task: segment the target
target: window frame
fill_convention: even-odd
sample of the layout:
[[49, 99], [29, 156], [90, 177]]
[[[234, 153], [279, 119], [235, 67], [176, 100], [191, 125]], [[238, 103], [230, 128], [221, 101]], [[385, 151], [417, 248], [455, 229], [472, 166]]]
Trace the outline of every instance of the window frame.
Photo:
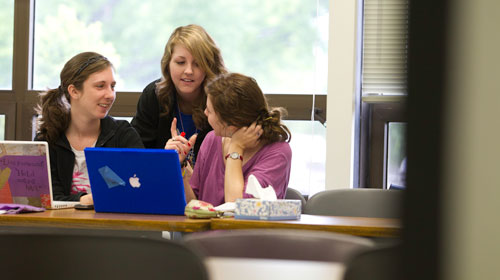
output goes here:
[[362, 98], [362, 105], [360, 151], [360, 162], [359, 187], [364, 188], [385, 188], [386, 184], [387, 164], [388, 124], [391, 122], [407, 122], [406, 115], [406, 96], [392, 96], [366, 97]]
[[[381, 79], [387, 84], [382, 84], [379, 90], [363, 92], [363, 85], [365, 76], [361, 78], [359, 85], [359, 90], [356, 102], [357, 107], [356, 122], [356, 143], [354, 148], [355, 152], [355, 164], [354, 183], [354, 188], [385, 188], [386, 184], [386, 175], [387, 167], [386, 160], [387, 152], [388, 122], [407, 122], [406, 113], [406, 87], [402, 87], [400, 94], [394, 94], [388, 85], [399, 79]], [[359, 54], [361, 62], [359, 75], [363, 76], [363, 56], [365, 24], [364, 16], [366, 11], [364, 8], [365, 1], [360, 0], [360, 15], [361, 13], [359, 33], [361, 33]], [[378, 34], [383, 46], [387, 45], [384, 36], [387, 36], [386, 31], [378, 28], [386, 27], [390, 29], [390, 24], [385, 24], [380, 20], [380, 26], [376, 26]], [[398, 83], [406, 83], [407, 65], [408, 54], [406, 52], [405, 58], [397, 63], [404, 63], [403, 77]], [[404, 32], [395, 32], [399, 35], [407, 37], [397, 39], [406, 40], [406, 46], [408, 46], [408, 29]], [[381, 7], [386, 7], [382, 4], [394, 4], [392, 0], [385, 3], [381, 3]], [[397, 50], [393, 53], [405, 53], [403, 50]], [[372, 79], [378, 75], [371, 73]], [[388, 92], [383, 92], [385, 88], [389, 88]], [[381, 55], [377, 58], [381, 59], [384, 55]], [[379, 0], [370, 2], [383, 2]], [[408, 17], [409, 11], [407, 11], [406, 17]], [[371, 8], [371, 13], [375, 10]], [[393, 10], [389, 9], [391, 14]], [[372, 67], [377, 64], [373, 63]]]

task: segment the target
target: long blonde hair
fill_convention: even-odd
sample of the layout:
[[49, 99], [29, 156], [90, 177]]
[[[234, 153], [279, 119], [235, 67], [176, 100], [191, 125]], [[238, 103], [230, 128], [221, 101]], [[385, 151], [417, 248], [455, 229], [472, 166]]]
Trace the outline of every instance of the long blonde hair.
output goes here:
[[38, 127], [37, 132], [41, 137], [50, 143], [54, 143], [67, 129], [71, 120], [70, 112], [71, 108], [70, 96], [68, 90], [68, 85], [74, 85], [76, 89], [83, 90], [83, 84], [91, 74], [101, 71], [112, 66], [111, 62], [107, 60], [104, 56], [94, 52], [83, 52], [72, 57], [64, 66], [60, 74], [60, 86], [54, 89], [50, 89], [40, 94], [40, 101], [36, 109], [37, 112], [41, 117], [38, 122]]
[[163, 114], [167, 115], [171, 113], [172, 107], [176, 94], [176, 90], [170, 75], [169, 65], [172, 58], [173, 49], [177, 45], [185, 47], [195, 59], [198, 64], [204, 71], [206, 75], [205, 79], [201, 85], [202, 97], [201, 101], [193, 106], [193, 120], [197, 128], [205, 128], [208, 124], [204, 111], [206, 104], [206, 96], [204, 89], [206, 82], [219, 75], [227, 72], [221, 53], [214, 41], [206, 31], [201, 26], [192, 24], [190, 25], [182, 26], [175, 29], [171, 35], [165, 47], [164, 55], [161, 60], [162, 77], [161, 81], [156, 84], [158, 98], [160, 105], [164, 110]]

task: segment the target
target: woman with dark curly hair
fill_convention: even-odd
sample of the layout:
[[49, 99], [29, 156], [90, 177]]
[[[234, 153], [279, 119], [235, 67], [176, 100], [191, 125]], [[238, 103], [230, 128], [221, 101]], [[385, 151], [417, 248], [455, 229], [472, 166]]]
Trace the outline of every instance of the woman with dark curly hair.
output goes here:
[[228, 202], [232, 202], [239, 198], [253, 197], [244, 192], [250, 175], [254, 175], [262, 187], [272, 186], [278, 198], [284, 198], [285, 196], [290, 174], [292, 152], [289, 143], [291, 135], [287, 127], [282, 123], [281, 119], [286, 110], [282, 108], [269, 108], [266, 98], [254, 79], [237, 73], [220, 75], [206, 86], [207, 100], [206, 114], [213, 131], [208, 133], [201, 146], [197, 162], [193, 172], [187, 167], [184, 183], [186, 196], [186, 200], [197, 199], [211, 203], [215, 206]]

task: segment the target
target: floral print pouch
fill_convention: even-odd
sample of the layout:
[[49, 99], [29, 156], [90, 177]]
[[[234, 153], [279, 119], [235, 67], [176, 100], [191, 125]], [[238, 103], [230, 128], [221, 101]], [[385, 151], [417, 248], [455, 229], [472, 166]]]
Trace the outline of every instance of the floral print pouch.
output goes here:
[[189, 218], [212, 218], [219, 217], [224, 213], [216, 210], [212, 204], [199, 200], [192, 200], [186, 205], [185, 210], [185, 215]]

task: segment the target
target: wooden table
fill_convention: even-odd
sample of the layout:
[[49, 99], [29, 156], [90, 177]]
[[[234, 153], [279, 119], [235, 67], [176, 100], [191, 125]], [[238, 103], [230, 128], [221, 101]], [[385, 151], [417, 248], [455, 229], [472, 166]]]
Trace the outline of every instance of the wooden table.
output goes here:
[[263, 259], [233, 258], [211, 257], [204, 261], [208, 271], [210, 279], [219, 280], [230, 280], [237, 279], [241, 280], [268, 279], [330, 279], [328, 280], [342, 279], [346, 267], [340, 263], [291, 260]]
[[130, 230], [145, 231], [170, 231], [191, 232], [204, 231], [209, 230], [211, 221], [207, 219], [189, 219], [184, 216], [162, 215], [134, 214], [104, 213], [97, 213], [93, 210], [59, 209], [61, 210], [46, 210], [45, 212], [16, 214], [6, 214], [0, 215], [0, 226], [54, 227], [67, 228], [96, 229]]
[[211, 229], [241, 229], [264, 228], [295, 229], [302, 229], [327, 231], [361, 236], [378, 237], [396, 237], [400, 236], [401, 224], [400, 220], [396, 219], [378, 218], [352, 217], [326, 216], [310, 215], [302, 214], [300, 220], [278, 221], [252, 220], [239, 220], [232, 218], [228, 218], [212, 219], [211, 224]]
[[348, 217], [320, 216], [302, 214], [300, 220], [278, 221], [238, 220], [231, 218], [203, 219], [189, 219], [184, 216], [136, 214], [100, 213], [90, 210], [61, 209], [59, 210], [49, 210], [39, 213], [28, 213], [12, 215], [0, 215], [0, 226], [45, 227], [92, 229], [132, 230], [141, 231], [167, 231], [190, 232], [204, 231], [212, 229], [239, 229], [262, 228], [299, 229], [328, 231], [354, 235], [376, 237], [399, 237], [401, 227], [399, 219]]

